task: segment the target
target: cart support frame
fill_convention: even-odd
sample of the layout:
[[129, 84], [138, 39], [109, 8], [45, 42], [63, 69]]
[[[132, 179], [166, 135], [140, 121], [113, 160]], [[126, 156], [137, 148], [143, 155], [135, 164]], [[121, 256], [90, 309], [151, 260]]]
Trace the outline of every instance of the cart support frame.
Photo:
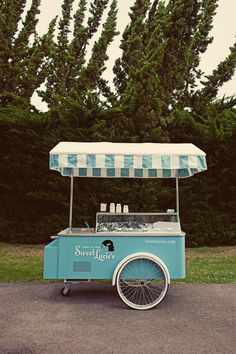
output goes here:
[[178, 218], [179, 221], [179, 182], [177, 177], [176, 180], [176, 210]]
[[[70, 204], [69, 221], [69, 231], [71, 234], [72, 230], [72, 226], [73, 210], [73, 195], [74, 185], [74, 181], [73, 170], [71, 176], [70, 193]], [[178, 218], [179, 221], [179, 181], [177, 177], [176, 180], [176, 210]]]
[[73, 171], [72, 169], [71, 176], [70, 193], [70, 205], [69, 222], [69, 231], [71, 234], [72, 230], [72, 225], [73, 209], [73, 190], [74, 184]]

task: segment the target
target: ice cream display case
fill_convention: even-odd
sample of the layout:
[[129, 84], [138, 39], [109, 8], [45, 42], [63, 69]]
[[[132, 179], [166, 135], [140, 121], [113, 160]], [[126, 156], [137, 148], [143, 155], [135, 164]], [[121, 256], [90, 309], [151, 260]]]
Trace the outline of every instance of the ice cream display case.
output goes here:
[[139, 233], [143, 234], [150, 233], [160, 234], [173, 233], [180, 233], [181, 231], [180, 223], [178, 219], [178, 214], [169, 212], [167, 213], [97, 213], [96, 220], [96, 232], [98, 233], [107, 232], [127, 234], [134, 233]]

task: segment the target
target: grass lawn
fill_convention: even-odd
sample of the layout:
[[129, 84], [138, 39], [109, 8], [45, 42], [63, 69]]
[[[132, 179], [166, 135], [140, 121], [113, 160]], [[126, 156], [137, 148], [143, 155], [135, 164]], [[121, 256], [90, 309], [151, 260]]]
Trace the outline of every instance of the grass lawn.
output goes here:
[[190, 248], [186, 249], [186, 277], [185, 282], [212, 283], [229, 283], [236, 282], [236, 246], [231, 247], [214, 247]]
[[35, 281], [42, 280], [43, 258], [43, 245], [32, 245], [12, 244], [0, 243], [0, 281], [16, 281], [20, 280], [29, 281]]
[[[187, 274], [186, 279], [182, 282], [211, 283], [229, 283], [236, 282], [236, 246], [231, 247], [221, 247], [211, 248], [207, 247], [190, 249], [186, 249], [186, 268]], [[0, 281], [42, 281], [43, 263], [43, 245], [25, 245], [0, 243]]]

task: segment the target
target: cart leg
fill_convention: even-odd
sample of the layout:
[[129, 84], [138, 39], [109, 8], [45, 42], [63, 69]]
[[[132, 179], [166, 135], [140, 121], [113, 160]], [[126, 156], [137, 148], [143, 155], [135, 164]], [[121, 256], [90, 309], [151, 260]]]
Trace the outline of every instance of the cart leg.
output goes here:
[[64, 296], [69, 296], [70, 292], [70, 288], [72, 284], [65, 279], [64, 280], [64, 286], [61, 290], [61, 295]]

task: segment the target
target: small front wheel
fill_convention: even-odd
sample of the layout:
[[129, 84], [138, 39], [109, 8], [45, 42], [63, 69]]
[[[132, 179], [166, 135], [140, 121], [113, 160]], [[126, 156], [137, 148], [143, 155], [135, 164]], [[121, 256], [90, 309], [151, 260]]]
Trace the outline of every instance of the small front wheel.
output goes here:
[[159, 262], [151, 257], [145, 256], [137, 256], [128, 260], [122, 264], [117, 274], [116, 285], [118, 293], [123, 302], [130, 307], [135, 309], [142, 310], [151, 309], [162, 301], [166, 294], [168, 289], [168, 276], [165, 267]]
[[63, 287], [61, 290], [61, 295], [65, 297], [65, 296], [69, 296], [70, 292], [70, 288], [68, 287]]

